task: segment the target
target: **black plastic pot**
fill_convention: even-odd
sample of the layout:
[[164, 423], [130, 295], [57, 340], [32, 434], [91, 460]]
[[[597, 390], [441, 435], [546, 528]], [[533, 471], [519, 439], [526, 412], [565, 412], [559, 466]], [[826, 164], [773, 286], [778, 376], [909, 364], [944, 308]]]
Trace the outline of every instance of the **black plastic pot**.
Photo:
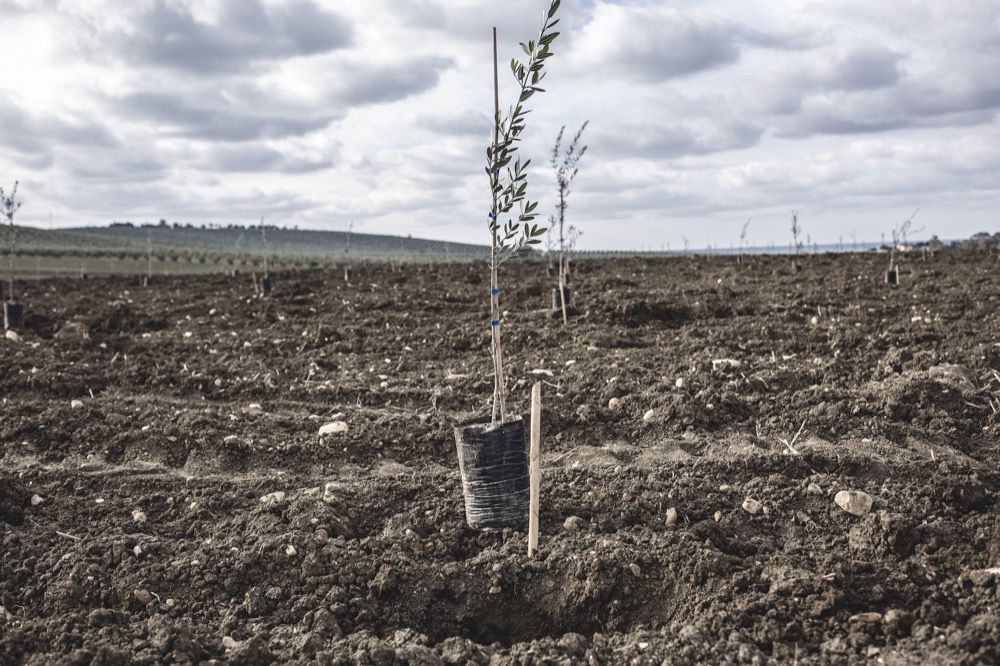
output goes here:
[[146, 288], [150, 286], [152, 282], [152, 280], [151, 276], [146, 275], [148, 276], [143, 276], [142, 281], [142, 287]]
[[268, 277], [262, 278], [260, 283], [261, 289], [261, 293], [263, 297], [269, 297], [272, 291], [272, 279]]
[[24, 308], [23, 304], [17, 303], [4, 303], [4, 325], [5, 329], [19, 330], [24, 328]]
[[523, 422], [519, 417], [493, 427], [489, 422], [474, 421], [454, 427], [465, 502], [466, 520], [470, 527], [483, 531], [498, 531], [508, 528], [521, 530], [527, 526], [529, 511], [529, 470]]
[[894, 269], [885, 272], [884, 276], [884, 280], [887, 285], [898, 285], [898, 269]]
[[[555, 287], [552, 291], [552, 310], [562, 310], [562, 302], [560, 298], [560, 289]], [[570, 307], [572, 302], [571, 295], [571, 290], [568, 286], [563, 288], [566, 307]]]
[[556, 277], [557, 272], [555, 267], [551, 266], [550, 266], [546, 268], [547, 276], [547, 277], [552, 278]]
[[353, 274], [352, 269], [348, 268], [344, 268], [344, 278], [345, 282], [349, 282], [352, 280]]

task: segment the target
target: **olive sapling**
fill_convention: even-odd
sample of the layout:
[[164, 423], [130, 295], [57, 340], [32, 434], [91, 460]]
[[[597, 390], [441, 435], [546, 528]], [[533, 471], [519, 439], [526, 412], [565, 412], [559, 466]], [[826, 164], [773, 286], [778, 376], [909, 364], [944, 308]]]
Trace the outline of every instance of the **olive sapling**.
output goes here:
[[[490, 185], [492, 202], [488, 214], [491, 243], [490, 267], [491, 343], [494, 377], [492, 424], [507, 422], [505, 386], [501, 342], [501, 318], [498, 268], [505, 261], [530, 246], [539, 244], [547, 229], [532, 223], [538, 203], [526, 200], [528, 160], [523, 161], [515, 155], [528, 111], [523, 105], [536, 93], [544, 90], [537, 85], [543, 80], [545, 61], [552, 56], [551, 45], [559, 33], [551, 31], [559, 20], [554, 18], [561, 0], [553, 0], [543, 16], [542, 27], [536, 39], [519, 45], [528, 57], [525, 64], [513, 58], [509, 66], [519, 88], [517, 102], [503, 115], [499, 104], [499, 79], [497, 71], [497, 53], [496, 28], [493, 29], [494, 117], [491, 142], [486, 152], [487, 161], [485, 169]], [[517, 205], [517, 216], [503, 220]]]

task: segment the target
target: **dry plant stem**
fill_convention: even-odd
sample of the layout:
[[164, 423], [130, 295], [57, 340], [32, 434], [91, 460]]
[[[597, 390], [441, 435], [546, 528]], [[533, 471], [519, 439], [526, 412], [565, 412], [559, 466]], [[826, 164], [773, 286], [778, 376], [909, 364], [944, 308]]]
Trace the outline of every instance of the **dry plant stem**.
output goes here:
[[531, 422], [529, 468], [529, 503], [528, 558], [532, 557], [538, 546], [540, 496], [540, 443], [541, 421], [541, 383], [537, 383], [532, 387], [531, 402]]
[[803, 421], [803, 422], [796, 434], [789, 443], [786, 439], [779, 439], [788, 449], [790, 453], [797, 456], [802, 454], [798, 450], [794, 448], [794, 445], [803, 431], [807, 421]]

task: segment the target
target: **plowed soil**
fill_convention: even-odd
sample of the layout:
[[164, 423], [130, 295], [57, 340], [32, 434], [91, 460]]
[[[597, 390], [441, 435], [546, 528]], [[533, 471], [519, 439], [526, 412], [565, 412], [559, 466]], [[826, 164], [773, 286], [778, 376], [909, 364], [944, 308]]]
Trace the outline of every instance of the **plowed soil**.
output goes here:
[[[622, 259], [577, 262], [568, 326], [549, 309], [552, 285], [540, 263], [513, 262], [503, 267], [504, 349], [512, 409], [526, 416], [532, 383], [543, 382], [541, 551], [529, 560], [523, 532], [479, 533], [466, 526], [453, 426], [489, 412], [492, 391], [486, 273], [484, 266], [356, 267], [350, 285], [336, 272], [278, 273], [270, 299], [257, 298], [249, 277], [158, 278], [146, 289], [137, 278], [38, 281], [20, 285], [27, 320], [18, 340], [0, 339], [0, 664], [396, 664], [997, 663], [1000, 659], [1000, 527], [998, 523], [1000, 363], [1000, 273], [994, 256], [949, 252], [903, 257], [898, 287], [884, 285], [885, 254], [807, 256], [796, 271], [789, 257]], [[862, 491], [872, 497], [871, 509], [854, 516], [834, 501], [840, 491]]]

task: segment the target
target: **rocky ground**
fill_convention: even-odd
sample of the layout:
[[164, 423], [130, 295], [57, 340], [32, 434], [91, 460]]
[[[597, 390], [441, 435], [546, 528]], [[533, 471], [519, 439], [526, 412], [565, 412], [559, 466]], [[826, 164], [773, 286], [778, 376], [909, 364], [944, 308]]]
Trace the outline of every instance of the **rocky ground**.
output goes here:
[[570, 284], [574, 306], [567, 326], [549, 310], [552, 285], [540, 263], [511, 263], [504, 267], [504, 341], [512, 407], [526, 414], [531, 384], [543, 384], [543, 468], [540, 552], [529, 560], [522, 532], [478, 533], [466, 527], [453, 426], [488, 411], [492, 387], [485, 271], [481, 266], [357, 267], [349, 285], [339, 272], [276, 273], [272, 298], [256, 298], [249, 277], [159, 278], [143, 289], [138, 278], [38, 281], [21, 285], [26, 328], [0, 340], [0, 664], [397, 664], [996, 663], [1000, 658], [1000, 534], [998, 523], [1000, 372], [1000, 277], [995, 256], [949, 252], [904, 257], [897, 288], [884, 285], [885, 254], [807, 256], [796, 271], [789, 257], [624, 259], [580, 261]]

